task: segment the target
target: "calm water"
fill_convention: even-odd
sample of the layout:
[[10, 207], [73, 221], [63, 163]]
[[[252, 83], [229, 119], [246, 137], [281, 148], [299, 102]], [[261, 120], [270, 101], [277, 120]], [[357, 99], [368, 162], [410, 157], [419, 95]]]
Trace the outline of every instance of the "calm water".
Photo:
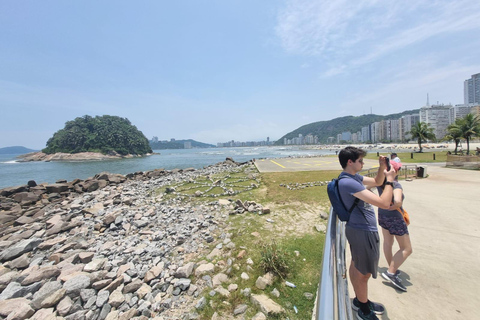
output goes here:
[[141, 171], [145, 171], [163, 168], [168, 170], [176, 168], [182, 169], [192, 167], [197, 169], [223, 161], [228, 157], [232, 157], [235, 161], [242, 162], [257, 158], [278, 158], [294, 156], [322, 155], [336, 153], [329, 150], [309, 150], [296, 147], [248, 147], [246, 148], [219, 148], [197, 149], [163, 150], [153, 150], [161, 154], [141, 158], [101, 161], [67, 162], [29, 162], [25, 163], [15, 162], [17, 154], [0, 155], [0, 188], [26, 184], [30, 180], [34, 180], [38, 183], [53, 183], [58, 180], [63, 179], [70, 181], [77, 178], [85, 179], [103, 171], [114, 173], [126, 174]]

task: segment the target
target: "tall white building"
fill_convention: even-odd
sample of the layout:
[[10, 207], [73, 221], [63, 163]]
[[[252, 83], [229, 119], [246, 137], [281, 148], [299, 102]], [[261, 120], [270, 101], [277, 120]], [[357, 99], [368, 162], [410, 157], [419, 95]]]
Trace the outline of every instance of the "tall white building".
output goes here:
[[412, 128], [416, 123], [420, 121], [420, 115], [418, 114], [413, 114], [411, 115], [406, 115], [401, 117], [400, 120], [400, 135], [402, 140], [409, 140], [412, 136], [406, 132], [410, 132]]
[[480, 102], [480, 73], [479, 73], [472, 75], [471, 78], [464, 81], [464, 104], [479, 104]]
[[435, 135], [438, 140], [442, 139], [446, 134], [446, 130], [450, 122], [450, 111], [451, 105], [433, 105], [431, 106], [425, 106], [420, 109], [420, 121], [429, 124], [434, 129], [433, 131]]
[[456, 119], [462, 118], [466, 116], [471, 111], [472, 107], [468, 105], [457, 105], [451, 108], [450, 109], [450, 120], [449, 118], [450, 123], [454, 123]]

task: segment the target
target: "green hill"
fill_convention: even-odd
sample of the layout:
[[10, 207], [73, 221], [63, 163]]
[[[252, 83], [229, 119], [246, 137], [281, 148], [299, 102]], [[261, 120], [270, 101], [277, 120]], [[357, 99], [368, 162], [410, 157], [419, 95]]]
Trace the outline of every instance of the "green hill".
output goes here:
[[274, 145], [283, 145], [284, 141], [284, 138], [291, 139], [297, 137], [301, 134], [304, 136], [311, 134], [318, 137], [319, 143], [326, 144], [328, 137], [334, 137], [343, 132], [349, 131], [353, 133], [361, 131], [361, 128], [376, 122], [383, 120], [393, 120], [398, 119], [405, 115], [415, 114], [419, 112], [418, 108], [417, 110], [410, 110], [395, 114], [386, 115], [386, 116], [370, 114], [359, 116], [348, 116], [336, 118], [328, 121], [321, 121], [307, 124], [285, 135], [276, 141]]
[[216, 147], [213, 145], [200, 142], [190, 139], [185, 140], [163, 141], [159, 141], [155, 142], [151, 140], [150, 139], [149, 143], [152, 149], [156, 150], [163, 149], [184, 149], [185, 147], [185, 142], [190, 142], [193, 149], [194, 148], [209, 148]]
[[22, 146], [10, 146], [12, 147], [8, 147], [0, 148], [0, 154], [24, 154], [36, 151]]
[[100, 152], [105, 154], [115, 152], [122, 155], [132, 154], [141, 155], [152, 152], [147, 139], [142, 132], [132, 125], [128, 119], [115, 116], [106, 115], [93, 117], [86, 115], [65, 123], [65, 127], [54, 134], [47, 142], [47, 147], [41, 151], [48, 154], [60, 152], [68, 153], [91, 152]]

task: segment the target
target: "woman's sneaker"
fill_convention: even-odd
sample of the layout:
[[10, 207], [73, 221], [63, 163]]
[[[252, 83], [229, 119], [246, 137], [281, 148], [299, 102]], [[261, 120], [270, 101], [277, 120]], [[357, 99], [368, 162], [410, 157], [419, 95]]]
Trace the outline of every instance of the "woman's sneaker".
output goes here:
[[394, 274], [392, 275], [387, 272], [383, 272], [382, 275], [383, 278], [390, 282], [396, 287], [401, 290], [406, 292], [407, 290], [407, 289], [401, 282], [397, 275]]
[[365, 315], [362, 311], [361, 309], [358, 309], [357, 315], [357, 319], [362, 320], [379, 320], [378, 318], [373, 311], [370, 311], [370, 313]]
[[[378, 303], [373, 302], [369, 300], [369, 306], [370, 310], [374, 312], [375, 314], [380, 315], [384, 313], [385, 309], [383, 305]], [[360, 304], [359, 300], [355, 297], [353, 300], [352, 307], [352, 309], [356, 311], [360, 310]]]

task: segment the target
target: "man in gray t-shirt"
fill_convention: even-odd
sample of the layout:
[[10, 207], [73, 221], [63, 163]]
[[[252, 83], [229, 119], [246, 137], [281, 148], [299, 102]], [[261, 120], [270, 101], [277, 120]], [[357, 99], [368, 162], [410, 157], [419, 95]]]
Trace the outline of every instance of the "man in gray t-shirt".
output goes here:
[[[386, 209], [390, 206], [393, 193], [393, 183], [395, 176], [395, 169], [386, 172], [386, 160], [382, 155], [379, 159], [379, 168], [375, 178], [365, 177], [358, 174], [363, 168], [363, 159], [367, 153], [363, 150], [355, 147], [346, 147], [339, 152], [339, 160], [343, 170], [344, 179], [339, 180], [339, 191], [346, 208], [351, 208], [357, 198], [359, 199], [346, 225], [346, 235], [350, 245], [352, 260], [349, 270], [350, 279], [356, 296], [353, 300], [353, 309], [358, 310], [357, 319], [364, 319], [373, 320], [378, 319], [376, 315], [384, 312], [384, 306], [368, 300], [368, 280], [372, 276], [376, 279], [379, 256], [379, 239], [375, 215], [373, 206]], [[369, 189], [383, 184], [385, 177], [387, 181], [383, 194], [379, 196], [368, 190]]]

